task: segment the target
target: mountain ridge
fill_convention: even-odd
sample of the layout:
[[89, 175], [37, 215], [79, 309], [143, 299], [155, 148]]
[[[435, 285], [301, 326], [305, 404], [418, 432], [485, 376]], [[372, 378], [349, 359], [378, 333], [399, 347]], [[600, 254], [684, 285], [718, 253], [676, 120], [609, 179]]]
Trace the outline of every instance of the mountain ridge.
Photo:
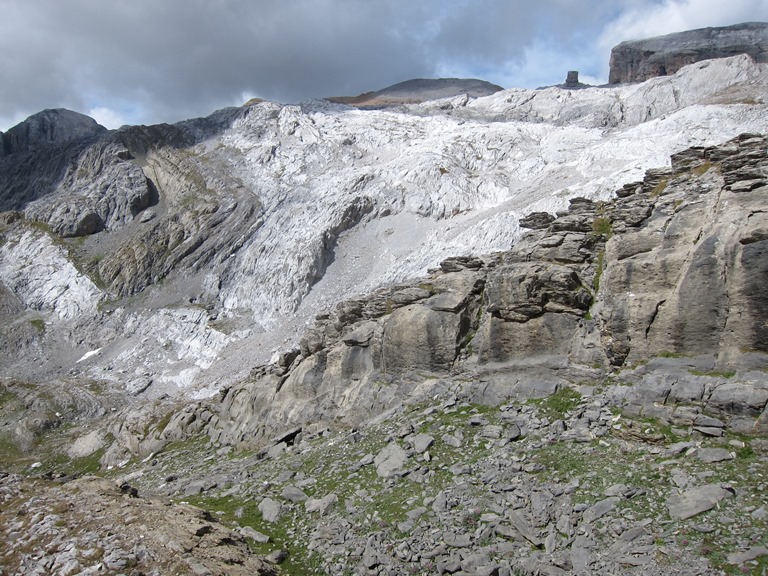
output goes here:
[[465, 95], [470, 98], [476, 98], [490, 95], [504, 89], [499, 86], [483, 80], [473, 79], [443, 78], [435, 79], [413, 79], [404, 81], [376, 91], [368, 92], [353, 97], [339, 96], [325, 98], [330, 102], [349, 105], [364, 109], [371, 109], [417, 103]]

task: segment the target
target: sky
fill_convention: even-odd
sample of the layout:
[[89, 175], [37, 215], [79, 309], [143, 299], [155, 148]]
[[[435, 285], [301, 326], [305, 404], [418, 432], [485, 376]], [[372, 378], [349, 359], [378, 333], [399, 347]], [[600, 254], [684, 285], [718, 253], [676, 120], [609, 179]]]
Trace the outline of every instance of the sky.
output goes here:
[[768, 0], [454, 0], [0, 0], [0, 132], [42, 109], [64, 107], [89, 115], [110, 129], [125, 124], [155, 124], [206, 115], [222, 107], [242, 104], [253, 96], [287, 104], [334, 95], [355, 95], [414, 78], [458, 77], [484, 79], [507, 88], [528, 88], [563, 83], [568, 70], [579, 70], [581, 81], [598, 85], [607, 81], [610, 49], [619, 42], [709, 26], [721, 26], [750, 21], [768, 21]]

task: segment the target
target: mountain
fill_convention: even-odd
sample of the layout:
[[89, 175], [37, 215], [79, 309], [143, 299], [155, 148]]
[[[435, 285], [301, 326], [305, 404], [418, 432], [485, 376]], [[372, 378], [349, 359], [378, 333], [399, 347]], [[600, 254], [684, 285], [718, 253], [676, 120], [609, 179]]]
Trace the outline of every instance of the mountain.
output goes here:
[[473, 79], [441, 78], [437, 79], [415, 79], [402, 82], [374, 92], [369, 92], [353, 97], [330, 97], [326, 99], [331, 102], [350, 105], [362, 109], [373, 109], [410, 104], [455, 97], [465, 95], [470, 98], [476, 98], [490, 95], [502, 90], [501, 87], [483, 80]]
[[[0, 370], [1, 553], [13, 573], [140, 570], [145, 573], [285, 573], [652, 574], [707, 574], [766, 567], [768, 372], [765, 196], [768, 189], [768, 66], [739, 55], [681, 67], [676, 73], [635, 84], [579, 89], [504, 90], [476, 98], [467, 93], [369, 111], [323, 100], [291, 106], [259, 101], [173, 125], [131, 126], [108, 132], [75, 112], [46, 111], [11, 129], [0, 162]], [[416, 80], [390, 91], [402, 99], [425, 88]]]
[[[360, 111], [317, 100], [297, 107], [266, 103], [224, 110], [211, 116], [174, 125], [137, 126], [72, 140], [72, 144], [0, 157], [6, 225], [0, 273], [12, 314], [2, 329], [2, 340], [14, 353], [2, 360], [4, 374], [26, 379], [89, 377], [131, 390], [144, 389], [152, 396], [209, 394], [248, 375], [251, 369], [296, 346], [302, 332], [317, 314], [331, 310], [339, 300], [424, 273], [447, 257], [505, 250], [519, 239], [518, 218], [532, 211], [554, 212], [567, 208], [570, 197], [606, 200], [623, 184], [639, 179], [647, 168], [666, 164], [671, 153], [692, 145], [711, 145], [744, 132], [765, 132], [765, 68], [744, 56], [713, 61], [708, 69], [692, 67], [645, 84], [593, 90], [509, 90], [469, 101], [463, 97], [415, 104], [398, 111]], [[29, 322], [45, 325], [42, 333]]]
[[740, 54], [747, 54], [757, 62], [768, 62], [768, 23], [752, 22], [723, 27], [692, 30], [641, 40], [625, 41], [612, 49], [610, 60], [609, 83], [641, 82], [657, 76], [673, 74], [682, 67], [697, 62], [718, 58], [725, 58]]

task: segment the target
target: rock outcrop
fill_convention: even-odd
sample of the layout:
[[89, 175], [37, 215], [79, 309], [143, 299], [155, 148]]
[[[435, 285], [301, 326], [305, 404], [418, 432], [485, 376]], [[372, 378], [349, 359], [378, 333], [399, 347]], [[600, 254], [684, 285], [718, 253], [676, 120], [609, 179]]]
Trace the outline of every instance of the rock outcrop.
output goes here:
[[671, 75], [684, 66], [706, 60], [730, 57], [740, 54], [747, 54], [757, 62], [768, 62], [768, 23], [751, 22], [726, 27], [708, 28], [686, 31], [647, 39], [627, 41], [621, 43], [612, 49], [610, 60], [609, 83], [614, 84], [619, 83], [642, 82], [653, 77]]
[[[205, 428], [215, 442], [257, 444], [281, 429], [343, 421], [352, 427], [431, 387], [423, 381], [455, 374], [529, 374], [529, 368], [545, 382], [558, 382], [557, 371], [622, 370], [636, 386], [621, 401], [674, 402], [673, 398], [695, 400], [712, 412], [746, 419], [740, 429], [758, 429], [768, 396], [756, 390], [768, 391], [768, 348], [763, 319], [768, 309], [760, 284], [768, 263], [762, 243], [768, 242], [762, 207], [768, 188], [768, 142], [764, 136], [747, 134], [720, 146], [695, 148], [673, 155], [671, 168], [648, 171], [645, 180], [623, 186], [613, 203], [573, 199], [568, 211], [524, 236], [511, 250], [491, 256], [447, 259], [431, 276], [381, 289], [365, 297], [340, 303], [332, 313], [321, 315], [302, 340], [300, 348], [284, 354], [277, 363], [256, 369], [251, 381], [224, 391], [220, 402], [204, 407], [191, 420], [195, 433]], [[628, 370], [665, 357], [683, 358], [704, 373], [749, 372], [759, 382], [716, 390], [706, 378], [674, 392], [655, 380], [654, 372]], [[501, 378], [473, 393], [473, 399], [496, 403], [520, 393], [516, 385]], [[170, 423], [166, 435], [176, 436], [190, 417], [186, 411]]]
[[64, 109], [49, 109], [35, 114], [0, 136], [0, 156], [21, 153], [40, 151], [49, 147], [64, 144], [70, 144], [77, 141], [91, 139], [104, 133], [106, 129], [88, 116]]

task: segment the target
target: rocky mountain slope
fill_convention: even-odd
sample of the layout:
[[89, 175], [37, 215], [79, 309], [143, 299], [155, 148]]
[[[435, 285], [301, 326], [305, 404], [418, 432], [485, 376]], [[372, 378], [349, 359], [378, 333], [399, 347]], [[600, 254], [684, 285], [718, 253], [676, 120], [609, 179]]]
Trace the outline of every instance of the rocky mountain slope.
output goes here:
[[[744, 55], [693, 64], [670, 76], [614, 88], [506, 90], [481, 98], [462, 96], [369, 112], [323, 101], [291, 106], [262, 102], [174, 125], [136, 126], [108, 132], [74, 112], [45, 111], [3, 135], [0, 247], [0, 368], [0, 462], [10, 475], [2, 477], [3, 555], [6, 572], [121, 573], [128, 569], [223, 574], [239, 570], [296, 573], [426, 574], [717, 573], [766, 569], [765, 489], [768, 388], [765, 324], [765, 194], [768, 189], [768, 68]], [[144, 543], [84, 518], [119, 509], [143, 520], [152, 537]], [[171, 543], [175, 520], [195, 528]], [[122, 489], [95, 479], [70, 480], [96, 471]]]
[[725, 58], [740, 54], [747, 54], [757, 62], [768, 62], [768, 23], [752, 22], [723, 27], [699, 29], [670, 34], [649, 39], [625, 41], [612, 49], [610, 60], [609, 83], [642, 82], [651, 78], [675, 73], [682, 67], [693, 63], [716, 58]]
[[618, 88], [579, 90], [508, 90], [480, 99], [458, 98], [413, 105], [397, 111], [361, 111], [317, 101], [298, 107], [262, 103], [171, 126], [132, 127], [44, 147], [43, 152], [22, 151], [0, 158], [5, 214], [0, 260], [3, 306], [9, 313], [0, 335], [11, 353], [0, 360], [5, 374], [26, 379], [85, 377], [154, 396], [185, 390], [187, 394], [209, 394], [246, 376], [252, 368], [293, 347], [316, 314], [330, 310], [339, 300], [423, 273], [446, 257], [505, 250], [519, 238], [518, 218], [532, 211], [564, 209], [572, 196], [607, 200], [619, 186], [641, 178], [645, 169], [666, 164], [671, 153], [691, 145], [710, 145], [744, 132], [766, 132], [765, 66], [742, 56], [686, 67], [676, 75]]
[[[197, 514], [195, 536], [186, 548], [190, 567], [225, 574], [249, 561], [231, 538], [222, 550], [195, 541], [223, 525], [250, 539], [255, 552], [269, 557], [288, 573], [457, 574], [668, 574], [762, 573], [767, 564], [765, 475], [768, 468], [768, 362], [763, 322], [766, 229], [764, 205], [768, 181], [768, 138], [746, 134], [720, 146], [692, 148], [672, 156], [671, 168], [650, 170], [643, 181], [624, 185], [610, 203], [577, 198], [557, 217], [538, 211], [520, 222], [529, 232], [510, 250], [488, 256], [447, 258], [431, 275], [340, 303], [332, 314], [320, 316], [299, 347], [214, 398], [194, 404], [166, 401], [122, 406], [94, 385], [75, 385], [85, 399], [65, 400], [71, 394], [14, 383], [3, 387], [4, 427], [37, 437], [38, 448], [8, 460], [48, 474], [27, 490], [39, 490], [54, 478], [100, 467], [128, 494], [171, 499], [174, 514]], [[23, 539], [11, 523], [4, 553], [24, 566], [107, 566], [107, 558], [145, 559], [147, 543], [90, 558], [93, 531], [78, 537], [77, 545], [31, 556], [24, 546], [63, 533], [73, 515], [34, 516]], [[60, 507], [81, 490], [76, 482], [44, 489], [45, 499]], [[184, 507], [191, 502], [210, 511], [211, 518]], [[224, 554], [236, 568], [214, 563]], [[6, 478], [11, 495], [20, 478]], [[133, 506], [159, 506], [140, 499]]]

